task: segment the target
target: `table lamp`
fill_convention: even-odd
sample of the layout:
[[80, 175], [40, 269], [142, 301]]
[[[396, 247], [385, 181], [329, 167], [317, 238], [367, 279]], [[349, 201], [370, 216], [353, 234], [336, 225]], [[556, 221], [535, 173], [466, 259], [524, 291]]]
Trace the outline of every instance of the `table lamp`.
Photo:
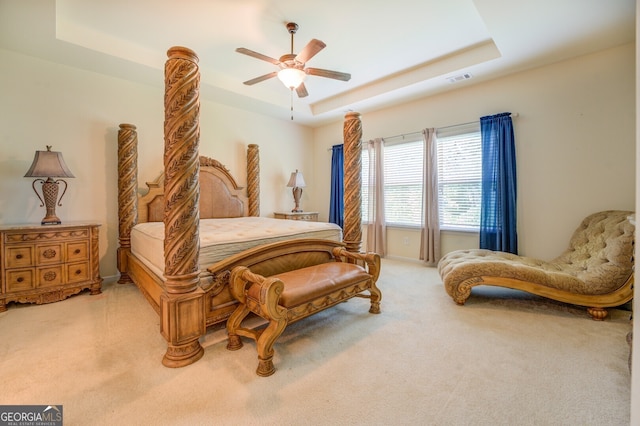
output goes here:
[[292, 187], [292, 190], [295, 203], [295, 206], [292, 212], [301, 212], [303, 211], [299, 206], [301, 196], [303, 191], [302, 188], [306, 186], [302, 173], [297, 170], [292, 173], [288, 183], [286, 187]]
[[[32, 187], [41, 202], [41, 207], [46, 205], [46, 215], [41, 222], [42, 225], [55, 224], [61, 224], [60, 220], [56, 215], [55, 208], [57, 203], [61, 207], [61, 200], [67, 189], [67, 182], [62, 179], [55, 180], [52, 178], [73, 178], [75, 177], [68, 168], [64, 160], [61, 152], [51, 151], [51, 146], [46, 146], [47, 151], [36, 151], [32, 165], [23, 177], [38, 177], [32, 182]], [[35, 186], [36, 182], [41, 182], [43, 196], [41, 197]], [[59, 184], [64, 182], [64, 189], [58, 201]]]

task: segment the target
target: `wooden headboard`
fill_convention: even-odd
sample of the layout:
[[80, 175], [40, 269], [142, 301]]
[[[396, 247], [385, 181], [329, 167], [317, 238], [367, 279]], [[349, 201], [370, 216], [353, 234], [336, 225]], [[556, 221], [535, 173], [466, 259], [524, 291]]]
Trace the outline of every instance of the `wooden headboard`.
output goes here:
[[[200, 164], [199, 179], [200, 190], [199, 207], [200, 219], [244, 217], [249, 215], [249, 200], [243, 188], [239, 186], [228, 170], [218, 161], [200, 155], [199, 160]], [[147, 193], [138, 198], [138, 222], [162, 222], [164, 217], [164, 173], [155, 180], [146, 184], [149, 189]]]

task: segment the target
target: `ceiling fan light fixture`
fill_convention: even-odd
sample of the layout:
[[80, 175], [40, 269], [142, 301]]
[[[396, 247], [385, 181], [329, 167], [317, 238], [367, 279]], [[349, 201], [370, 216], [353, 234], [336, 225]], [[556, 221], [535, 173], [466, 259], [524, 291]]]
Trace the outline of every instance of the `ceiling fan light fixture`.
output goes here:
[[292, 100], [294, 89], [299, 98], [304, 98], [308, 96], [308, 93], [304, 83], [307, 75], [328, 78], [338, 80], [347, 81], [351, 78], [350, 74], [341, 72], [317, 68], [305, 68], [307, 62], [323, 49], [327, 46], [322, 40], [313, 39], [297, 54], [294, 53], [294, 48], [293, 39], [299, 25], [290, 22], [286, 24], [287, 29], [291, 36], [291, 49], [290, 53], [284, 54], [278, 59], [262, 54], [246, 48], [237, 48], [236, 52], [271, 63], [279, 67], [279, 71], [274, 71], [243, 82], [246, 85], [252, 85], [273, 78], [277, 76], [282, 82], [291, 92]]
[[278, 77], [287, 88], [291, 89], [295, 89], [302, 84], [306, 77], [306, 73], [302, 70], [297, 68], [285, 68], [278, 71]]

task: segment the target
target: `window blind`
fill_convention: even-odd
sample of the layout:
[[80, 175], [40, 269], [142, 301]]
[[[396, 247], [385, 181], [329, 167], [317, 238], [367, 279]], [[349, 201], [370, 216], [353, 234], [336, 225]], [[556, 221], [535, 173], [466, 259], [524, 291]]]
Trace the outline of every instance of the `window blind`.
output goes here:
[[481, 141], [479, 123], [472, 123], [436, 131], [437, 132], [438, 178], [439, 212], [441, 229], [478, 229], [480, 220], [481, 186]]
[[[387, 225], [414, 226], [421, 226], [422, 198], [423, 142], [420, 135], [417, 135], [418, 140], [406, 141], [390, 144], [384, 146], [384, 169], [385, 217]], [[363, 221], [368, 223], [368, 202], [372, 189], [368, 188], [369, 162], [368, 150], [364, 150], [362, 158], [362, 203]]]

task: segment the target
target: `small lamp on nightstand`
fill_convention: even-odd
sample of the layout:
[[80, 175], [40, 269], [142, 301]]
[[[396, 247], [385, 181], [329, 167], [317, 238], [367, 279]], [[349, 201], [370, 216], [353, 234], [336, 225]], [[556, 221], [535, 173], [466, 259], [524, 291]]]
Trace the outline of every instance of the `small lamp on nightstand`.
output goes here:
[[[42, 204], [41, 206], [46, 206], [46, 215], [41, 222], [42, 225], [53, 224], [61, 224], [60, 220], [56, 215], [55, 210], [56, 204], [61, 205], [61, 200], [65, 193], [67, 188], [67, 183], [62, 179], [55, 180], [52, 178], [73, 178], [75, 177], [68, 168], [64, 160], [61, 152], [51, 151], [51, 146], [47, 146], [47, 151], [36, 151], [32, 165], [23, 177], [38, 177], [32, 182], [32, 187]], [[42, 182], [42, 198], [35, 187], [36, 182]], [[59, 201], [58, 199], [59, 183], [64, 183], [64, 189]]]
[[286, 187], [292, 187], [292, 190], [295, 203], [295, 206], [292, 212], [302, 212], [302, 210], [299, 206], [301, 196], [303, 191], [302, 188], [306, 186], [302, 173], [297, 170], [292, 173], [288, 183]]

